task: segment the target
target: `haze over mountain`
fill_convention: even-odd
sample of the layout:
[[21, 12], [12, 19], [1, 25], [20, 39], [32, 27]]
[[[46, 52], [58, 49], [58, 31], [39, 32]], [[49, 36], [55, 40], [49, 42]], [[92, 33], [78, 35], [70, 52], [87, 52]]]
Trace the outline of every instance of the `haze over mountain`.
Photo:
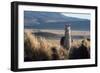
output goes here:
[[54, 12], [41, 12], [37, 11], [39, 12], [35, 11], [24, 11], [24, 20], [25, 28], [41, 29], [55, 29], [64, 30], [65, 23], [66, 24], [70, 24], [73, 31], [74, 30], [88, 30], [89, 32], [90, 28], [90, 20], [86, 19], [83, 19], [74, 17], [66, 16], [62, 15], [62, 13]]

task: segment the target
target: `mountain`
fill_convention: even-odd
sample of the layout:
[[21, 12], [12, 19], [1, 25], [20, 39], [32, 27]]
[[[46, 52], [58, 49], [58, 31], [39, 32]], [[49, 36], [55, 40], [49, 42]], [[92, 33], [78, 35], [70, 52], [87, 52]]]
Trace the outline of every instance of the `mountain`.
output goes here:
[[72, 31], [73, 30], [90, 30], [90, 20], [86, 19], [82, 19], [73, 17], [65, 16], [58, 12], [46, 12], [32, 11], [25, 11], [24, 14], [24, 20], [25, 28], [41, 29], [62, 29], [60, 30], [64, 29], [65, 24], [71, 24]]

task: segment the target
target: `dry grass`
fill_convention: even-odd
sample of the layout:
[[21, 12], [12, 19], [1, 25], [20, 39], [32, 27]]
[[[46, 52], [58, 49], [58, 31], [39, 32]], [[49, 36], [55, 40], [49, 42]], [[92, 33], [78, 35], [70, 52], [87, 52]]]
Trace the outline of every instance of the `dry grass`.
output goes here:
[[[39, 60], [37, 61], [41, 60], [39, 61], [44, 60], [51, 60], [56, 59], [54, 60], [59, 59], [65, 59], [65, 57], [64, 57], [66, 53], [65, 51], [67, 51], [59, 47], [59, 45], [55, 42], [57, 41], [53, 41], [47, 40], [46, 39], [42, 37], [38, 37], [34, 35], [30, 32], [25, 32], [24, 44], [25, 54], [24, 54], [26, 57], [26, 61], [27, 59], [31, 60], [29, 59], [35, 60]], [[55, 59], [54, 57], [55, 55]]]
[[[28, 31], [24, 33], [24, 48], [25, 52], [24, 57], [25, 57], [25, 61], [35, 61], [50, 60], [59, 60], [68, 59], [69, 54], [67, 50], [63, 49], [60, 45], [58, 41], [46, 39], [42, 37], [38, 37], [31, 33], [31, 32]], [[82, 41], [84, 40], [80, 40], [76, 41], [78, 40], [73, 40], [72, 44], [72, 48], [78, 48], [82, 45], [86, 46], [88, 49], [89, 51], [90, 47], [90, 42], [86, 40]]]
[[72, 48], [70, 49], [69, 58], [70, 59], [89, 59], [90, 57], [90, 39], [85, 39], [81, 40], [73, 40], [72, 44]]

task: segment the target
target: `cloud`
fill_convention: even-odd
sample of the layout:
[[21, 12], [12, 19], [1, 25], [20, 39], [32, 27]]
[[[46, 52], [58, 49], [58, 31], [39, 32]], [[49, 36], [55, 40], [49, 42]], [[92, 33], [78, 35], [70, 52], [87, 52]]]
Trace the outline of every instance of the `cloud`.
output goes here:
[[92, 15], [88, 14], [83, 13], [85, 14], [81, 13], [61, 13], [62, 15], [67, 16], [79, 18], [84, 19], [89, 19], [89, 21], [91, 16]]

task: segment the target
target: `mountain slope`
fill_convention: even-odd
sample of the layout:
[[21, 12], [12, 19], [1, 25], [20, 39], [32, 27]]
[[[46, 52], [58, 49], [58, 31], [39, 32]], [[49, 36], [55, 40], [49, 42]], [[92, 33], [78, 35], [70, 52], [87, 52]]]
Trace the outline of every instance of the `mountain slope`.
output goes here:
[[60, 13], [56, 12], [41, 12], [33, 11], [35, 12], [29, 11], [25, 11], [24, 14], [24, 18], [25, 28], [41, 29], [64, 29], [65, 24], [71, 24], [71, 28], [74, 30], [90, 30], [90, 20], [86, 19], [82, 19], [73, 17], [65, 16]]

